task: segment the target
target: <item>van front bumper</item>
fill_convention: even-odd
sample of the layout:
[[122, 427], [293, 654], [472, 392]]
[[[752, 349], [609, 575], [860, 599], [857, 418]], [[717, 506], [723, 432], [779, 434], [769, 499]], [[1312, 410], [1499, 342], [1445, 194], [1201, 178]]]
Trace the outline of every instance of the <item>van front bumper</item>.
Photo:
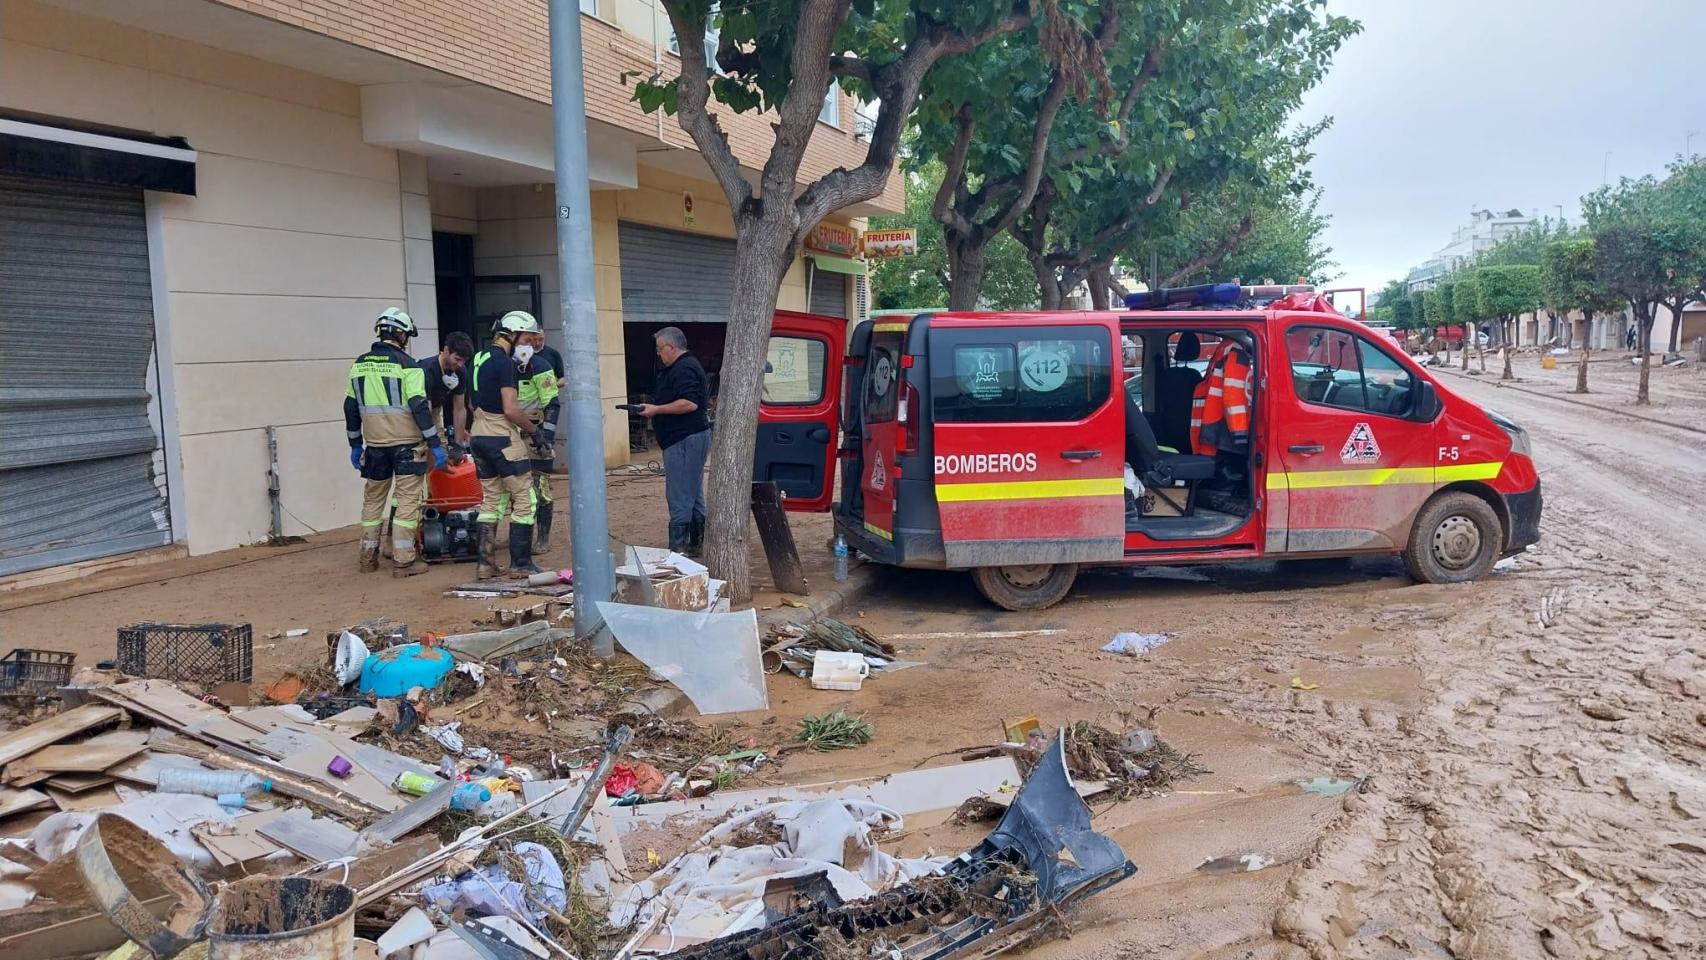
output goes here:
[[1538, 479], [1533, 488], [1525, 492], [1503, 495], [1510, 524], [1509, 541], [1504, 555], [1511, 555], [1519, 552], [1540, 539], [1540, 521], [1543, 504], [1541, 485]]

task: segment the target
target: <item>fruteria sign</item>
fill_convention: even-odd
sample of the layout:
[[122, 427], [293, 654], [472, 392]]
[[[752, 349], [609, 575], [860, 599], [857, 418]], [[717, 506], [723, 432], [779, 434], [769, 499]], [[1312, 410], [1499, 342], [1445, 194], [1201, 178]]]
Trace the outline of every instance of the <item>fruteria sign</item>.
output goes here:
[[864, 238], [864, 249], [867, 259], [875, 259], [917, 255], [917, 228], [900, 228], [865, 232]]
[[852, 228], [825, 223], [821, 223], [806, 236], [803, 244], [806, 249], [817, 252], [846, 257], [856, 256], [858, 248], [858, 234]]

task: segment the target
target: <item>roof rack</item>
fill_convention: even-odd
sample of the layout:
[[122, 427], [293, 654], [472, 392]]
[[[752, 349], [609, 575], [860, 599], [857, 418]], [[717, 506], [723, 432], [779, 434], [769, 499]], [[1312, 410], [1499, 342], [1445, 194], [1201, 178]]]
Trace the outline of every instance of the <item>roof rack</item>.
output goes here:
[[1271, 284], [1247, 286], [1231, 282], [1162, 289], [1128, 294], [1124, 297], [1127, 310], [1189, 309], [1256, 309], [1288, 296], [1313, 293], [1314, 287], [1308, 284]]

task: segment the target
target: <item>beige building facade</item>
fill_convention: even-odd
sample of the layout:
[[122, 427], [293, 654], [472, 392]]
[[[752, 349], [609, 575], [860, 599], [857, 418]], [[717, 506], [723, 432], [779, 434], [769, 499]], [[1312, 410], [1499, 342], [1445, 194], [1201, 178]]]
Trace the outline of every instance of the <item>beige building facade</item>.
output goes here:
[[[349, 362], [371, 342], [371, 320], [388, 306], [405, 306], [424, 331], [413, 352], [429, 356], [449, 329], [483, 335], [493, 315], [518, 305], [538, 310], [550, 343], [562, 348], [555, 246], [544, 0], [381, 3], [371, 0], [0, 0], [0, 404], [16, 410], [0, 433], [0, 576], [162, 547], [196, 554], [347, 525], [359, 514], [360, 484], [347, 462], [341, 404]], [[702, 160], [672, 119], [645, 115], [631, 101], [631, 76], [673, 70], [666, 20], [647, 3], [591, 0], [583, 4], [601, 385], [612, 406], [649, 387], [649, 331], [673, 321], [720, 354], [719, 283], [732, 259], [733, 219]], [[780, 306], [857, 315], [863, 298], [857, 264], [807, 251], [788, 273]], [[812, 141], [803, 177], [862, 159], [852, 100], [836, 90]], [[722, 117], [743, 164], [761, 166], [771, 134], [763, 116]], [[834, 215], [830, 227], [857, 230], [864, 217], [902, 209], [899, 175], [881, 199]], [[111, 359], [88, 390], [69, 390], [67, 349]], [[627, 415], [611, 410], [598, 442], [612, 465], [628, 460]]]

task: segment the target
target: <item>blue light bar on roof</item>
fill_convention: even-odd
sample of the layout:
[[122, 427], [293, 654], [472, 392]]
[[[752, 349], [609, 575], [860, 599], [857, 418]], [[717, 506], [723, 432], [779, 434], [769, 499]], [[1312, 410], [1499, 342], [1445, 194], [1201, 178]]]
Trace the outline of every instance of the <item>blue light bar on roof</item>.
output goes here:
[[1240, 298], [1242, 289], [1238, 283], [1218, 283], [1175, 288], [1164, 288], [1152, 291], [1132, 293], [1125, 296], [1125, 307], [1135, 310], [1158, 309], [1173, 306], [1203, 306], [1222, 303], [1234, 303]]

